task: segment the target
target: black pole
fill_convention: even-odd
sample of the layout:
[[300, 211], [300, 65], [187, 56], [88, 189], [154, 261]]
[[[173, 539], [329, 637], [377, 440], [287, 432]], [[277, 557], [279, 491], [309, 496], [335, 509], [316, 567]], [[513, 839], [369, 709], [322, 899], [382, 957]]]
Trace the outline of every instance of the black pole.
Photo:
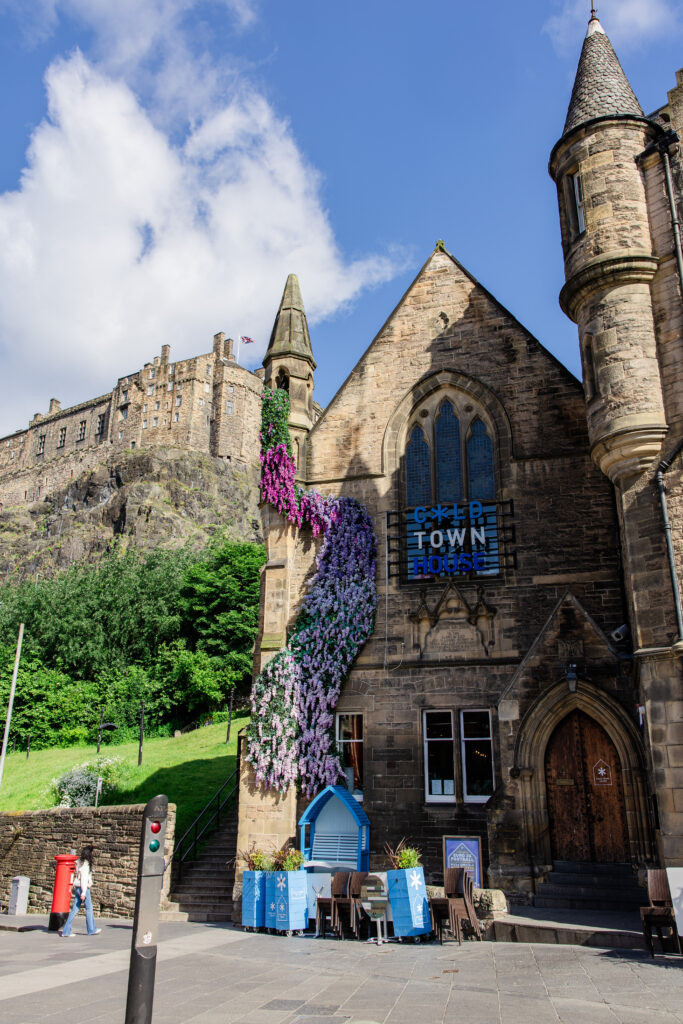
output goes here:
[[226, 744], [230, 742], [231, 723], [233, 704], [234, 690], [231, 689], [229, 698], [228, 719], [226, 740]]
[[166, 796], [160, 795], [149, 801], [143, 814], [138, 870], [138, 878], [126, 1007], [125, 1024], [151, 1024], [152, 1016], [157, 949], [157, 937], [160, 894], [165, 866], [164, 859], [165, 837], [168, 800]]
[[97, 752], [99, 755], [100, 751], [101, 739], [103, 723], [103, 709], [101, 709], [99, 728], [98, 733], [97, 748]]
[[30, 751], [31, 738], [31, 734], [29, 731], [28, 736], [27, 745], [26, 758], [28, 761], [29, 757]]
[[138, 766], [141, 766], [142, 762], [143, 741], [144, 737], [144, 715], [145, 705], [143, 700], [141, 707], [140, 728], [139, 745], [138, 762]]

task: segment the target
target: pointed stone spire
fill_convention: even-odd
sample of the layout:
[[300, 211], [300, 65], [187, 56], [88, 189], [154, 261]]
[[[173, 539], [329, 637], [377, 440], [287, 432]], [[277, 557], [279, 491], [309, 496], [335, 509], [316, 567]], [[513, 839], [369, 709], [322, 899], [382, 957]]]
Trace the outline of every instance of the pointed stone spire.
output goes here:
[[630, 115], [644, 117], [643, 111], [628, 81], [609, 39], [601, 25], [593, 8], [580, 59], [563, 134], [592, 119], [612, 115]]
[[265, 358], [264, 366], [271, 358], [291, 355], [306, 359], [315, 370], [316, 365], [313, 356], [306, 316], [297, 276], [291, 273], [287, 280], [278, 312], [274, 324]]

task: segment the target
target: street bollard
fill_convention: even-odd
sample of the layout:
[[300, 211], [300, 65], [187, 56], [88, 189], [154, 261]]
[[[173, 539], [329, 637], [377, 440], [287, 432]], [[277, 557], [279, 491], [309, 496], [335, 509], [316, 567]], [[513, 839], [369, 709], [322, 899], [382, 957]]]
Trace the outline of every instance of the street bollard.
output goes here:
[[125, 1024], [151, 1024], [157, 949], [157, 936], [160, 896], [164, 871], [164, 849], [168, 807], [168, 797], [159, 794], [148, 802], [143, 813], [134, 922], [126, 1009]]
[[8, 915], [24, 915], [27, 913], [30, 882], [29, 876], [15, 876], [11, 882], [10, 897], [8, 911]]

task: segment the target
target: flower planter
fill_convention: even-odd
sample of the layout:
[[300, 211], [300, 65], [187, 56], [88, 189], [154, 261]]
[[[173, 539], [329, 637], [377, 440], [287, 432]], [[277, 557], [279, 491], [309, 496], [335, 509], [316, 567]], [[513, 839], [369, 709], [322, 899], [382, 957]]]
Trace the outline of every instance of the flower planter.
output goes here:
[[267, 871], [244, 871], [243, 876], [242, 909], [242, 926], [256, 928], [263, 927], [265, 922], [266, 886]]
[[305, 930], [308, 926], [307, 885], [307, 873], [304, 869], [296, 871], [276, 871], [267, 873], [265, 887], [265, 923], [266, 927], [285, 932]]
[[423, 867], [387, 871], [387, 885], [393, 920], [394, 934], [398, 937], [408, 937], [431, 933], [432, 928], [428, 901], [424, 878]]

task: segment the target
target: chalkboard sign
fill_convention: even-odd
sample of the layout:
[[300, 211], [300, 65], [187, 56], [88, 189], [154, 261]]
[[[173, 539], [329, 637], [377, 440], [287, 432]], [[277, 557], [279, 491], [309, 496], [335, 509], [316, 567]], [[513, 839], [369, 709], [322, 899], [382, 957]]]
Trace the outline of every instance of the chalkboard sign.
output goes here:
[[464, 836], [443, 836], [443, 861], [444, 869], [449, 868], [464, 868], [471, 876], [475, 888], [482, 888], [482, 882], [481, 841], [480, 837]]

